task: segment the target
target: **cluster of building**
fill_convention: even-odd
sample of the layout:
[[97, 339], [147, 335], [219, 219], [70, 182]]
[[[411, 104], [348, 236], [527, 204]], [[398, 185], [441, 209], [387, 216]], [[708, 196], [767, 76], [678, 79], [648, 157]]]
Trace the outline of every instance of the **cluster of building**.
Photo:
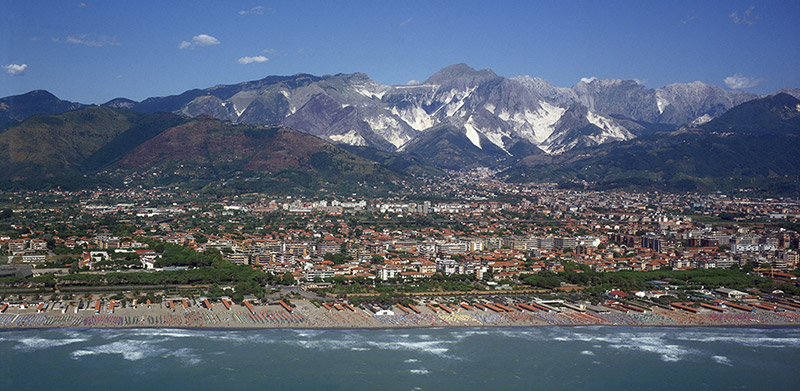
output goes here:
[[[767, 222], [796, 222], [800, 216], [800, 203], [794, 200], [737, 198], [720, 195], [687, 195], [563, 190], [549, 184], [519, 185], [497, 182], [478, 174], [454, 177], [452, 182], [427, 184], [429, 193], [444, 192], [469, 184], [462, 198], [452, 201], [397, 198], [371, 199], [352, 197], [315, 198], [242, 196], [204, 198], [177, 190], [133, 189], [122, 192], [102, 191], [37, 195], [11, 195], [13, 209], [28, 224], [15, 222], [15, 232], [28, 231], [16, 237], [0, 234], [0, 249], [14, 262], [41, 264], [54, 257], [51, 246], [80, 250], [79, 267], [88, 268], [117, 257], [136, 255], [140, 263], [125, 266], [157, 270], [162, 255], [136, 238], [146, 238], [189, 247], [199, 251], [219, 250], [230, 262], [249, 265], [274, 274], [292, 273], [296, 280], [313, 282], [336, 277], [389, 280], [426, 278], [434, 274], [473, 274], [479, 278], [508, 279], [522, 274], [563, 270], [566, 264], [585, 265], [595, 271], [741, 267], [748, 264], [783, 272], [797, 268], [800, 234]], [[68, 227], [78, 220], [89, 221], [87, 232], [65, 234], [48, 226]], [[110, 219], [130, 231], [123, 235], [102, 224]], [[58, 207], [33, 204], [37, 197], [51, 198]], [[41, 215], [50, 219], [39, 226]]]

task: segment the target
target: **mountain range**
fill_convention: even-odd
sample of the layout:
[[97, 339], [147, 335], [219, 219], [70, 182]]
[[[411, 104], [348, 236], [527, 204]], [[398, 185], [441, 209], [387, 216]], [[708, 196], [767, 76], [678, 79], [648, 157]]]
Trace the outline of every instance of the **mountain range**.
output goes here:
[[[697, 166], [715, 166], [734, 158], [740, 160], [724, 167], [763, 162], [760, 148], [781, 150], [788, 159], [800, 160], [794, 150], [783, 148], [797, 142], [796, 102], [800, 89], [784, 89], [778, 94], [764, 97], [744, 92], [732, 92], [698, 82], [672, 85], [651, 89], [634, 80], [584, 79], [570, 88], [553, 86], [544, 79], [525, 76], [506, 78], [459, 63], [440, 70], [424, 81], [397, 86], [379, 85], [364, 74], [272, 76], [255, 81], [190, 90], [178, 95], [148, 98], [140, 102], [118, 97], [99, 107], [64, 101], [43, 90], [0, 99], [0, 168], [18, 179], [44, 172], [49, 175], [94, 173], [110, 169], [137, 170], [155, 166], [176, 174], [178, 166], [197, 170], [188, 177], [237, 175], [292, 170], [324, 176], [320, 158], [310, 156], [325, 150], [354, 163], [330, 178], [355, 181], [363, 167], [374, 165], [384, 174], [375, 176], [385, 183], [395, 183], [409, 173], [440, 174], [439, 168], [459, 170], [480, 167], [503, 169], [507, 180], [552, 180], [624, 187], [641, 180], [658, 184], [657, 188], [711, 189], [718, 185], [708, 178], [720, 175], [774, 177], [800, 171], [794, 164], [770, 163], [770, 171], [697, 170]], [[720, 162], [704, 162], [720, 144], [729, 152], [718, 156]], [[281, 130], [278, 138], [256, 136], [265, 127]], [[198, 142], [194, 147], [178, 148], [175, 139]], [[710, 150], [685, 147], [708, 142]], [[316, 180], [306, 183], [312, 188], [321, 182]], [[784, 145], [764, 144], [767, 139]], [[220, 148], [209, 151], [208, 142]]]
[[[476, 70], [464, 64], [456, 64], [442, 69], [420, 83], [391, 86], [378, 84], [362, 73], [316, 76], [305, 74], [289, 76], [271, 76], [260, 80], [187, 91], [178, 95], [149, 98], [139, 102], [117, 98], [104, 105], [147, 113], [167, 111], [192, 117], [203, 114], [237, 123], [282, 125], [318, 136], [335, 143], [373, 147], [385, 151], [418, 152], [415, 146], [428, 145], [421, 141], [440, 137], [428, 135], [446, 129], [450, 138], [459, 133], [458, 150], [477, 149], [467, 153], [497, 160], [520, 158], [511, 150], [516, 146], [525, 153], [539, 150], [548, 154], [559, 154], [574, 148], [632, 139], [649, 128], [635, 123], [677, 125], [706, 122], [738, 104], [757, 98], [756, 94], [724, 91], [718, 87], [697, 82], [671, 85], [650, 89], [636, 81], [584, 79], [570, 88], [554, 87], [544, 79], [525, 76], [510, 78], [498, 76], [490, 69]], [[421, 154], [437, 161], [445, 160], [428, 154]]]
[[500, 177], [512, 182], [549, 181], [599, 189], [628, 188], [675, 191], [696, 191], [729, 190], [745, 188], [768, 194], [800, 195], [800, 100], [784, 92], [774, 95], [746, 102], [727, 111], [717, 118], [699, 126], [681, 127], [675, 131], [649, 133], [625, 142], [606, 144], [590, 148], [577, 148], [559, 155], [525, 157], [515, 166], [500, 173]]

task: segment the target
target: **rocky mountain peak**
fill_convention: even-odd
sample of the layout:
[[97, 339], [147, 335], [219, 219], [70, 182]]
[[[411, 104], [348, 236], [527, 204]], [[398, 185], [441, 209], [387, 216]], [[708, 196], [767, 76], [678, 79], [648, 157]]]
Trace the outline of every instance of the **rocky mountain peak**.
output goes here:
[[423, 84], [440, 84], [454, 79], [467, 78], [473, 79], [490, 78], [494, 78], [499, 77], [491, 69], [477, 70], [463, 63], [448, 66], [435, 73], [426, 80]]

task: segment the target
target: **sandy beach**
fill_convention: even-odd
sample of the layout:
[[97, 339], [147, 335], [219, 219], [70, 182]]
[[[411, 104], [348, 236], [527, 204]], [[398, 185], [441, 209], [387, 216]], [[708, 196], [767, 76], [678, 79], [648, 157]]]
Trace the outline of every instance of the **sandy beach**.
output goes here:
[[222, 303], [213, 303], [209, 309], [202, 306], [175, 302], [174, 308], [169, 308], [167, 303], [118, 308], [111, 313], [108, 302], [102, 303], [99, 313], [94, 306], [76, 311], [72, 308], [45, 311], [37, 310], [38, 305], [24, 308], [10, 304], [0, 316], [0, 328], [10, 329], [33, 328], [239, 328], [247, 329], [266, 328], [354, 329], [373, 328], [533, 326], [606, 325], [643, 326], [771, 326], [800, 325], [800, 313], [794, 311], [776, 312], [759, 309], [751, 312], [729, 309], [722, 313], [702, 309], [695, 313], [657, 308], [645, 312], [610, 310], [598, 312], [560, 308], [556, 311], [536, 310], [507, 306], [501, 311], [473, 306], [415, 306], [413, 311], [408, 307], [394, 306], [377, 314], [363, 307], [329, 306], [317, 306], [306, 300], [292, 301], [291, 312], [278, 304], [251, 305], [231, 304], [230, 310]]

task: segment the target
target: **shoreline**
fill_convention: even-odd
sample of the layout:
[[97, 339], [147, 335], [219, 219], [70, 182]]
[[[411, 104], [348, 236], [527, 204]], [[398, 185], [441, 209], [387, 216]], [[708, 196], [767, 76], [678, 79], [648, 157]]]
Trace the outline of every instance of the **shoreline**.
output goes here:
[[575, 328], [588, 327], [649, 329], [670, 328], [682, 329], [687, 328], [733, 329], [741, 328], [756, 329], [781, 329], [800, 328], [800, 324], [752, 324], [730, 325], [709, 325], [705, 324], [689, 325], [633, 325], [585, 324], [580, 325], [512, 325], [490, 326], [425, 326], [403, 327], [344, 328], [334, 327], [321, 328], [317, 327], [235, 327], [168, 327], [154, 326], [132, 327], [33, 327], [11, 328], [0, 328], [0, 333], [20, 331], [60, 330], [73, 331], [106, 330], [174, 330], [197, 331], [256, 331], [271, 330], [278, 331], [282, 330], [305, 331], [364, 331], [385, 330], [396, 331], [412, 329], [416, 330], [431, 329], [512, 329], [535, 328]]
[[291, 310], [278, 305], [232, 305], [229, 309], [216, 302], [210, 309], [189, 305], [176, 308], [167, 308], [161, 304], [155, 304], [150, 308], [120, 308], [113, 310], [97, 311], [93, 309], [39, 312], [31, 308], [11, 308], [0, 315], [0, 330], [73, 329], [156, 329], [223, 330], [303, 329], [310, 330], [360, 330], [428, 328], [478, 328], [599, 326], [658, 327], [800, 327], [800, 311], [775, 312], [760, 310], [749, 312], [730, 309], [723, 313], [700, 311], [696, 313], [658, 308], [640, 312], [627, 312], [612, 310], [602, 312], [582, 311], [566, 308], [555, 311], [512, 310], [505, 312], [450, 307], [450, 311], [435, 311], [432, 307], [420, 306], [415, 313], [403, 307], [393, 307], [376, 314], [363, 308], [337, 309], [316, 306], [299, 299]]

